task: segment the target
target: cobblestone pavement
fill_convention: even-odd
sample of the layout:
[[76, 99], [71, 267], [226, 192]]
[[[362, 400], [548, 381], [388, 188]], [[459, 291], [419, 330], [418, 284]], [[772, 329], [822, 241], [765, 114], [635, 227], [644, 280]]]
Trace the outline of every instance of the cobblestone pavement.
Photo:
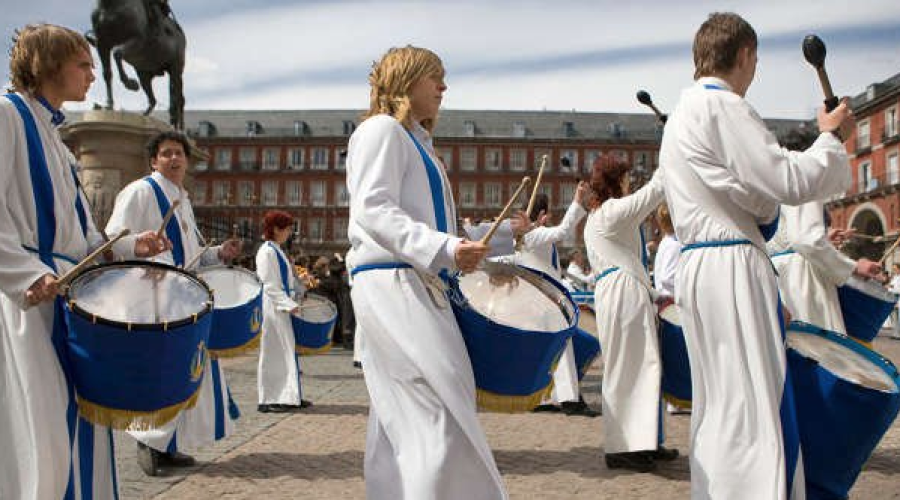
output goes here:
[[[135, 463], [135, 442], [125, 434], [116, 435], [121, 498], [126, 499], [197, 499], [302, 498], [306, 499], [365, 498], [362, 473], [367, 407], [367, 395], [360, 371], [353, 369], [348, 351], [337, 349], [326, 355], [303, 359], [305, 397], [316, 402], [314, 407], [292, 415], [256, 413], [256, 356], [243, 357], [224, 361], [230, 386], [243, 414], [236, 435], [210, 448], [194, 452], [199, 464], [152, 478], [144, 476]], [[481, 413], [481, 420], [512, 499], [689, 498], [689, 464], [684, 455], [651, 474], [609, 471], [602, 462], [602, 418], [567, 417], [560, 414], [530, 414], [508, 415]], [[900, 423], [895, 422], [869, 461], [851, 493], [853, 499], [900, 498]], [[668, 444], [688, 453], [689, 415], [679, 415], [666, 417]], [[587, 399], [595, 408], [599, 403], [599, 374], [596, 367], [587, 375], [585, 386]], [[878, 338], [875, 347], [900, 365], [900, 341]]]

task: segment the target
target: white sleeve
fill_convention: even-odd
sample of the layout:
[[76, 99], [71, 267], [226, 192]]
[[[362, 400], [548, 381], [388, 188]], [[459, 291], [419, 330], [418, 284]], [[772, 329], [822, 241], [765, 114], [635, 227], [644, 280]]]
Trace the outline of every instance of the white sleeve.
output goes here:
[[585, 216], [586, 212], [582, 206], [575, 201], [573, 201], [559, 225], [551, 227], [539, 227], [530, 231], [524, 236], [523, 241], [526, 247], [532, 248], [548, 244], [560, 242], [574, 233], [578, 224]]
[[266, 244], [262, 244], [256, 256], [256, 263], [257, 273], [264, 286], [264, 292], [269, 299], [273, 301], [276, 309], [281, 312], [289, 312], [298, 307], [298, 304], [287, 295], [284, 290], [281, 278], [281, 272], [278, 263], [278, 256], [275, 251]]
[[[146, 193], [136, 184], [132, 183], [126, 186], [116, 197], [112, 212], [107, 222], [105, 230], [108, 236], [114, 237], [124, 229], [130, 229], [132, 236], [147, 230], [148, 218], [147, 211], [155, 209], [156, 205], [148, 205], [149, 201], [155, 201], [147, 199]], [[133, 239], [124, 238], [114, 245], [114, 254], [127, 259], [135, 259]]]
[[622, 198], [609, 200], [603, 204], [603, 216], [609, 227], [615, 230], [621, 225], [632, 225], [635, 221], [639, 223], [649, 216], [663, 200], [665, 195], [663, 177], [663, 171], [659, 168], [649, 182], [637, 191]]
[[796, 218], [796, 234], [789, 235], [793, 238], [793, 249], [804, 257], [825, 277], [836, 286], [844, 284], [850, 277], [855, 269], [856, 263], [833, 246], [828, 239], [823, 220], [823, 203], [819, 201], [814, 201], [795, 207], [786, 207], [784, 210]]

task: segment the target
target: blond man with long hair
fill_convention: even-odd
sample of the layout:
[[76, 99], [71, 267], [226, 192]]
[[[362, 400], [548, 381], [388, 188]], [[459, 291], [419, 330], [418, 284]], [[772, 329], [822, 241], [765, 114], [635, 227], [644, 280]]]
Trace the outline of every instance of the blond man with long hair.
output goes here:
[[461, 333], [444, 294], [441, 277], [456, 270], [471, 271], [485, 257], [487, 246], [457, 238], [456, 216], [450, 183], [433, 148], [431, 137], [444, 91], [444, 68], [437, 55], [425, 49], [408, 46], [389, 50], [373, 67], [369, 79], [371, 87], [371, 107], [364, 120], [350, 139], [347, 160], [347, 179], [351, 202], [348, 234], [353, 247], [347, 261], [354, 281], [352, 296], [358, 332], [365, 340], [362, 364], [371, 402], [365, 461], [366, 490], [368, 499], [437, 499], [494, 500], [508, 497], [476, 414], [474, 375]]

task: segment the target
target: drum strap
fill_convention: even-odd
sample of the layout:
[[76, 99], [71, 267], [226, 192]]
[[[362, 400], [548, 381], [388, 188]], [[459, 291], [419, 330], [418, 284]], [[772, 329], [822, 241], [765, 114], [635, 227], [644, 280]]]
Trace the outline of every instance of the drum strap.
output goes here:
[[[41, 262], [57, 272], [53, 251], [57, 223], [54, 210], [54, 193], [52, 180], [37, 127], [32, 114], [22, 98], [15, 94], [10, 93], [5, 95], [15, 106], [23, 122], [29, 159], [29, 172], [31, 177], [37, 226], [37, 253]], [[74, 443], [77, 409], [72, 378], [72, 372], [68, 357], [66, 340], [67, 330], [62, 296], [55, 299], [51, 341], [65, 378], [68, 397], [66, 416], [70, 448]], [[74, 498], [74, 468], [70, 465], [68, 483], [64, 499]]]
[[794, 249], [790, 248], [789, 249], [778, 252], [771, 255], [771, 258], [779, 257], [794, 254], [797, 252]]
[[[172, 251], [173, 261], [176, 266], [183, 266], [185, 263], [184, 252], [184, 248], [182, 240], [180, 226], [177, 215], [173, 215], [166, 225], [166, 235], [172, 243], [173, 246]], [[152, 177], [148, 176], [143, 179], [150, 184], [153, 189], [159, 208], [162, 217], [165, 217], [170, 208], [170, 204], [164, 192], [157, 182]]]
[[619, 270], [619, 267], [610, 267], [601, 272], [594, 280], [594, 284], [598, 283], [600, 280], [604, 278], [610, 274]]
[[745, 245], [754, 245], [749, 239], [736, 239], [734, 240], [727, 240], [711, 241], [697, 242], [684, 245], [681, 249], [681, 254], [696, 249], [734, 246]]
[[553, 243], [552, 245], [551, 262], [553, 269], [558, 271], [559, 269], [559, 264], [558, 251], [556, 243]]
[[278, 262], [282, 284], [285, 293], [290, 297], [293, 289], [290, 286], [290, 278], [292, 275], [289, 270], [289, 267], [287, 262], [280, 251], [275, 244], [268, 240], [267, 243], [275, 252]]

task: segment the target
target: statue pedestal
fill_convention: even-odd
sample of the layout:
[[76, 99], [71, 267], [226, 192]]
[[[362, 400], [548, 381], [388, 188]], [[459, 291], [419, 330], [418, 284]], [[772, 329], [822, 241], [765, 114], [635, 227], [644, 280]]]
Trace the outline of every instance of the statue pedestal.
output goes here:
[[[148, 116], [131, 112], [107, 110], [94, 110], [84, 112], [78, 121], [63, 126], [60, 131], [63, 139], [75, 155], [82, 168], [80, 178], [97, 228], [104, 228], [111, 213], [116, 196], [125, 185], [150, 173], [149, 159], [146, 152], [146, 145], [150, 138], [163, 131], [173, 130], [169, 124]], [[196, 148], [191, 148], [194, 161], [200, 153]]]

